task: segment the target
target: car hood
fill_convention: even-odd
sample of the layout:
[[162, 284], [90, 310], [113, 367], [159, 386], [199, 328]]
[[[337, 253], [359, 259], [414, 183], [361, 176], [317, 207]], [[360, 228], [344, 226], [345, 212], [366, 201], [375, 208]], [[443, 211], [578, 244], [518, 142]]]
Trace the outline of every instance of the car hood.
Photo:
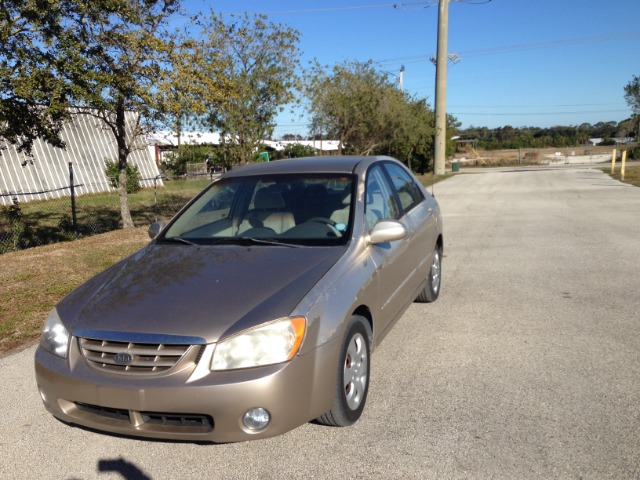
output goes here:
[[199, 337], [210, 343], [221, 338], [262, 323], [289, 315], [305, 295], [345, 252], [345, 247], [328, 247], [294, 248], [278, 246], [190, 246], [150, 244], [139, 252], [111, 267], [79, 287], [56, 306], [60, 316], [67, 329], [76, 336], [88, 331], [115, 332], [130, 334], [154, 334]]

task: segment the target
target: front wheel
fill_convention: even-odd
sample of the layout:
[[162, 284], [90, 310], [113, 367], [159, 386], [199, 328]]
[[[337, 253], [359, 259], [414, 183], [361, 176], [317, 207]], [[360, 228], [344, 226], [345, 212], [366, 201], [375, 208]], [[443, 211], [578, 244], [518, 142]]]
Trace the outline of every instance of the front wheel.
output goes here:
[[331, 409], [316, 420], [325, 425], [342, 427], [351, 425], [359, 419], [363, 411], [366, 401], [368, 392], [370, 364], [370, 344], [371, 332], [368, 322], [363, 317], [353, 316], [350, 320], [341, 348], [338, 365], [336, 388], [334, 395], [334, 402]]
[[436, 245], [433, 256], [432, 265], [429, 272], [425, 286], [416, 299], [417, 302], [426, 303], [434, 302], [439, 297], [441, 282], [441, 263], [442, 251], [440, 246]]

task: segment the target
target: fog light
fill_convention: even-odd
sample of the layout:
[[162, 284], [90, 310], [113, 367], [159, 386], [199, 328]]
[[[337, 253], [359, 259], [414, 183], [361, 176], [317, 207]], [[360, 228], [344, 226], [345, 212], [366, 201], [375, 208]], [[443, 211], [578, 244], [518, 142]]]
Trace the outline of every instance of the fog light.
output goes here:
[[263, 408], [259, 407], [257, 408], [253, 408], [246, 412], [243, 417], [243, 424], [247, 429], [256, 431], [261, 430], [267, 427], [270, 421], [270, 415], [268, 411]]

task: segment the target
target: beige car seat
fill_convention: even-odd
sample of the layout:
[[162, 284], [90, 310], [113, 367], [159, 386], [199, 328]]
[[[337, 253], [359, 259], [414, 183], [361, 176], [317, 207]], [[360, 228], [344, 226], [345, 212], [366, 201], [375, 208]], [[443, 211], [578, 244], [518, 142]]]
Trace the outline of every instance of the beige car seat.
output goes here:
[[281, 210], [285, 207], [284, 199], [280, 193], [263, 188], [256, 193], [254, 200], [254, 208], [245, 215], [239, 227], [238, 232], [240, 234], [252, 228], [268, 228], [279, 234], [295, 226], [294, 215], [290, 212]]

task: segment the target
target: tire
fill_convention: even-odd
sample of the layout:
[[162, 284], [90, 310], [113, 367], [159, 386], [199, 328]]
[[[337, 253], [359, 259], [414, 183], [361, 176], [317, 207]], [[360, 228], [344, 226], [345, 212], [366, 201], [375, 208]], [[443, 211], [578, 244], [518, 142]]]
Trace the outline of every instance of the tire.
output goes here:
[[366, 319], [357, 315], [351, 317], [340, 351], [338, 362], [337, 377], [333, 406], [330, 410], [316, 420], [323, 425], [342, 427], [351, 425], [359, 419], [364, 409], [368, 393], [370, 370], [370, 349], [371, 329]]
[[436, 245], [434, 252], [433, 262], [429, 272], [425, 286], [416, 299], [417, 302], [424, 303], [430, 303], [436, 301], [440, 293], [442, 266], [442, 251], [440, 246]]

